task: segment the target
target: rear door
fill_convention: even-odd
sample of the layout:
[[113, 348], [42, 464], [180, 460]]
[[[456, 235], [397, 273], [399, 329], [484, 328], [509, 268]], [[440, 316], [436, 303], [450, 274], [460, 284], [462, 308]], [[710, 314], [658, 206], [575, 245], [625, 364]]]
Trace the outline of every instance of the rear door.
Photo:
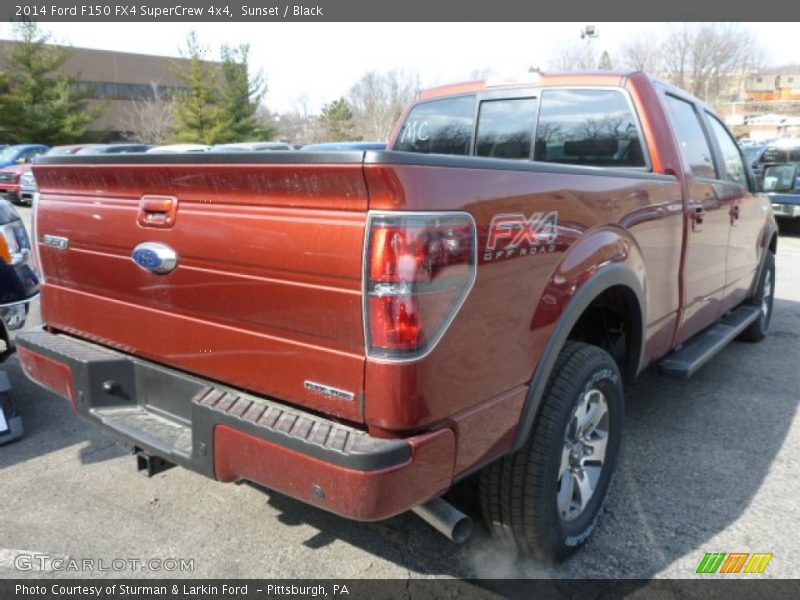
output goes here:
[[718, 318], [722, 313], [726, 271], [726, 259], [730, 226], [729, 204], [732, 200], [718, 197], [716, 186], [718, 178], [713, 158], [713, 151], [697, 109], [693, 102], [668, 92], [665, 99], [667, 108], [683, 159], [688, 191], [688, 217], [683, 278], [684, 286], [684, 309], [676, 343], [681, 343]]
[[[37, 237], [45, 281], [42, 304], [43, 321], [53, 328], [221, 382], [351, 420], [361, 420], [364, 358], [361, 294], [363, 240], [367, 205], [361, 153], [237, 155], [208, 154], [45, 157], [33, 167], [41, 191], [37, 211]], [[158, 251], [175, 253], [176, 267], [168, 272], [155, 272]], [[320, 393], [321, 385], [344, 392], [338, 396]]]
[[733, 138], [718, 118], [706, 110], [705, 116], [713, 142], [716, 146], [719, 180], [715, 185], [719, 197], [729, 206], [730, 230], [726, 264], [726, 282], [723, 303], [723, 310], [728, 310], [736, 306], [746, 299], [755, 275], [759, 257], [759, 237], [769, 208], [767, 199], [754, 196], [754, 184], [748, 173], [741, 151]]

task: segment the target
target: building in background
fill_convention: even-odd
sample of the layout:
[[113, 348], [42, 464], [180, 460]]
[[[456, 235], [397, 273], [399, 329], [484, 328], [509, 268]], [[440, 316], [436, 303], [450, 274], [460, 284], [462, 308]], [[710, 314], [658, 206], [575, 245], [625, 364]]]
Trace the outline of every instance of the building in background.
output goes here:
[[[183, 89], [181, 78], [176, 74], [186, 68], [188, 59], [131, 53], [80, 48], [71, 48], [72, 55], [60, 70], [78, 80], [77, 86], [91, 91], [90, 103], [102, 103], [107, 107], [103, 115], [89, 127], [96, 141], [116, 141], [125, 139], [130, 127], [131, 117], [137, 102], [154, 98], [156, 92], [163, 97], [168, 97]], [[0, 40], [0, 70], [3, 58], [7, 56], [17, 42]]]
[[789, 66], [776, 69], [758, 72], [748, 77], [745, 90], [746, 100], [750, 102], [778, 102], [795, 101], [800, 102], [800, 66]]

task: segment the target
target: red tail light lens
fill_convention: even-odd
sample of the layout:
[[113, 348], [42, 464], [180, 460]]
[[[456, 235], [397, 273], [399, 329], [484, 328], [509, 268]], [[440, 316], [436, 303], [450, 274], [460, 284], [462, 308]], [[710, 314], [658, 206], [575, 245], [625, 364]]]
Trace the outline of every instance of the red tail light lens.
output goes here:
[[474, 219], [466, 213], [371, 213], [368, 224], [365, 273], [366, 286], [365, 305], [365, 320], [368, 353], [371, 357], [402, 359], [417, 358], [431, 350], [439, 340], [466, 298], [474, 282], [476, 269], [476, 233]]

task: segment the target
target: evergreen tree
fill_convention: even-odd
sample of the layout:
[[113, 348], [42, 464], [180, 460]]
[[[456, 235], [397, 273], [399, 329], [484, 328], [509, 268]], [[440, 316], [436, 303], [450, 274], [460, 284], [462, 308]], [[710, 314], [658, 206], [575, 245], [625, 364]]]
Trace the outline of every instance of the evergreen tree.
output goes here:
[[258, 110], [266, 89], [262, 73], [250, 78], [249, 65], [249, 45], [223, 46], [221, 50], [222, 63], [212, 63], [205, 59], [206, 51], [197, 39], [196, 33], [192, 32], [188, 38], [184, 55], [188, 60], [188, 65], [176, 74], [184, 81], [185, 92], [178, 94], [175, 100], [175, 120], [174, 141], [212, 144], [270, 139], [277, 133], [277, 129], [271, 119], [264, 117], [264, 111]]
[[221, 74], [216, 64], [206, 61], [203, 57], [205, 50], [197, 39], [196, 32], [191, 32], [188, 37], [186, 49], [183, 53], [188, 62], [184, 68], [176, 73], [183, 81], [185, 89], [176, 93], [175, 102], [175, 118], [174, 141], [191, 143], [214, 144], [231, 140], [229, 130], [232, 120], [226, 116], [220, 102], [220, 86]]
[[320, 134], [324, 141], [356, 141], [362, 138], [354, 134], [355, 128], [354, 116], [349, 104], [345, 98], [342, 97], [322, 107], [319, 122], [322, 130]]
[[90, 107], [87, 101], [92, 89], [78, 90], [77, 79], [58, 71], [71, 56], [70, 48], [48, 44], [50, 37], [39, 30], [34, 22], [21, 22], [15, 25], [15, 32], [20, 42], [14, 45], [4, 60], [5, 72], [0, 73], [0, 133], [5, 141], [16, 143], [32, 142], [48, 144], [63, 144], [84, 141], [88, 125], [95, 121], [106, 109], [105, 105]]
[[598, 67], [601, 70], [612, 70], [612, 63], [608, 51], [604, 51], [601, 56]]
[[277, 132], [277, 127], [270, 119], [264, 118], [265, 113], [259, 110], [261, 101], [266, 92], [266, 85], [262, 72], [251, 77], [249, 67], [249, 44], [243, 44], [235, 47], [224, 45], [221, 50], [222, 66], [222, 76], [219, 102], [229, 126], [230, 141], [239, 141], [270, 140]]

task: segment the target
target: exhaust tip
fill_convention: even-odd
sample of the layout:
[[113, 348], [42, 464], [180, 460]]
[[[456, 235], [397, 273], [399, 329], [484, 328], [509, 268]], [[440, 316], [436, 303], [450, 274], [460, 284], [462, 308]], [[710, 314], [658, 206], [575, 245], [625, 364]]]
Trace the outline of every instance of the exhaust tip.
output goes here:
[[472, 519], [449, 503], [441, 498], [435, 498], [427, 503], [413, 508], [412, 511], [434, 528], [455, 543], [462, 543], [470, 537], [473, 528]]
[[465, 515], [454, 526], [450, 538], [454, 542], [459, 544], [465, 542], [471, 535], [473, 528], [472, 519]]

